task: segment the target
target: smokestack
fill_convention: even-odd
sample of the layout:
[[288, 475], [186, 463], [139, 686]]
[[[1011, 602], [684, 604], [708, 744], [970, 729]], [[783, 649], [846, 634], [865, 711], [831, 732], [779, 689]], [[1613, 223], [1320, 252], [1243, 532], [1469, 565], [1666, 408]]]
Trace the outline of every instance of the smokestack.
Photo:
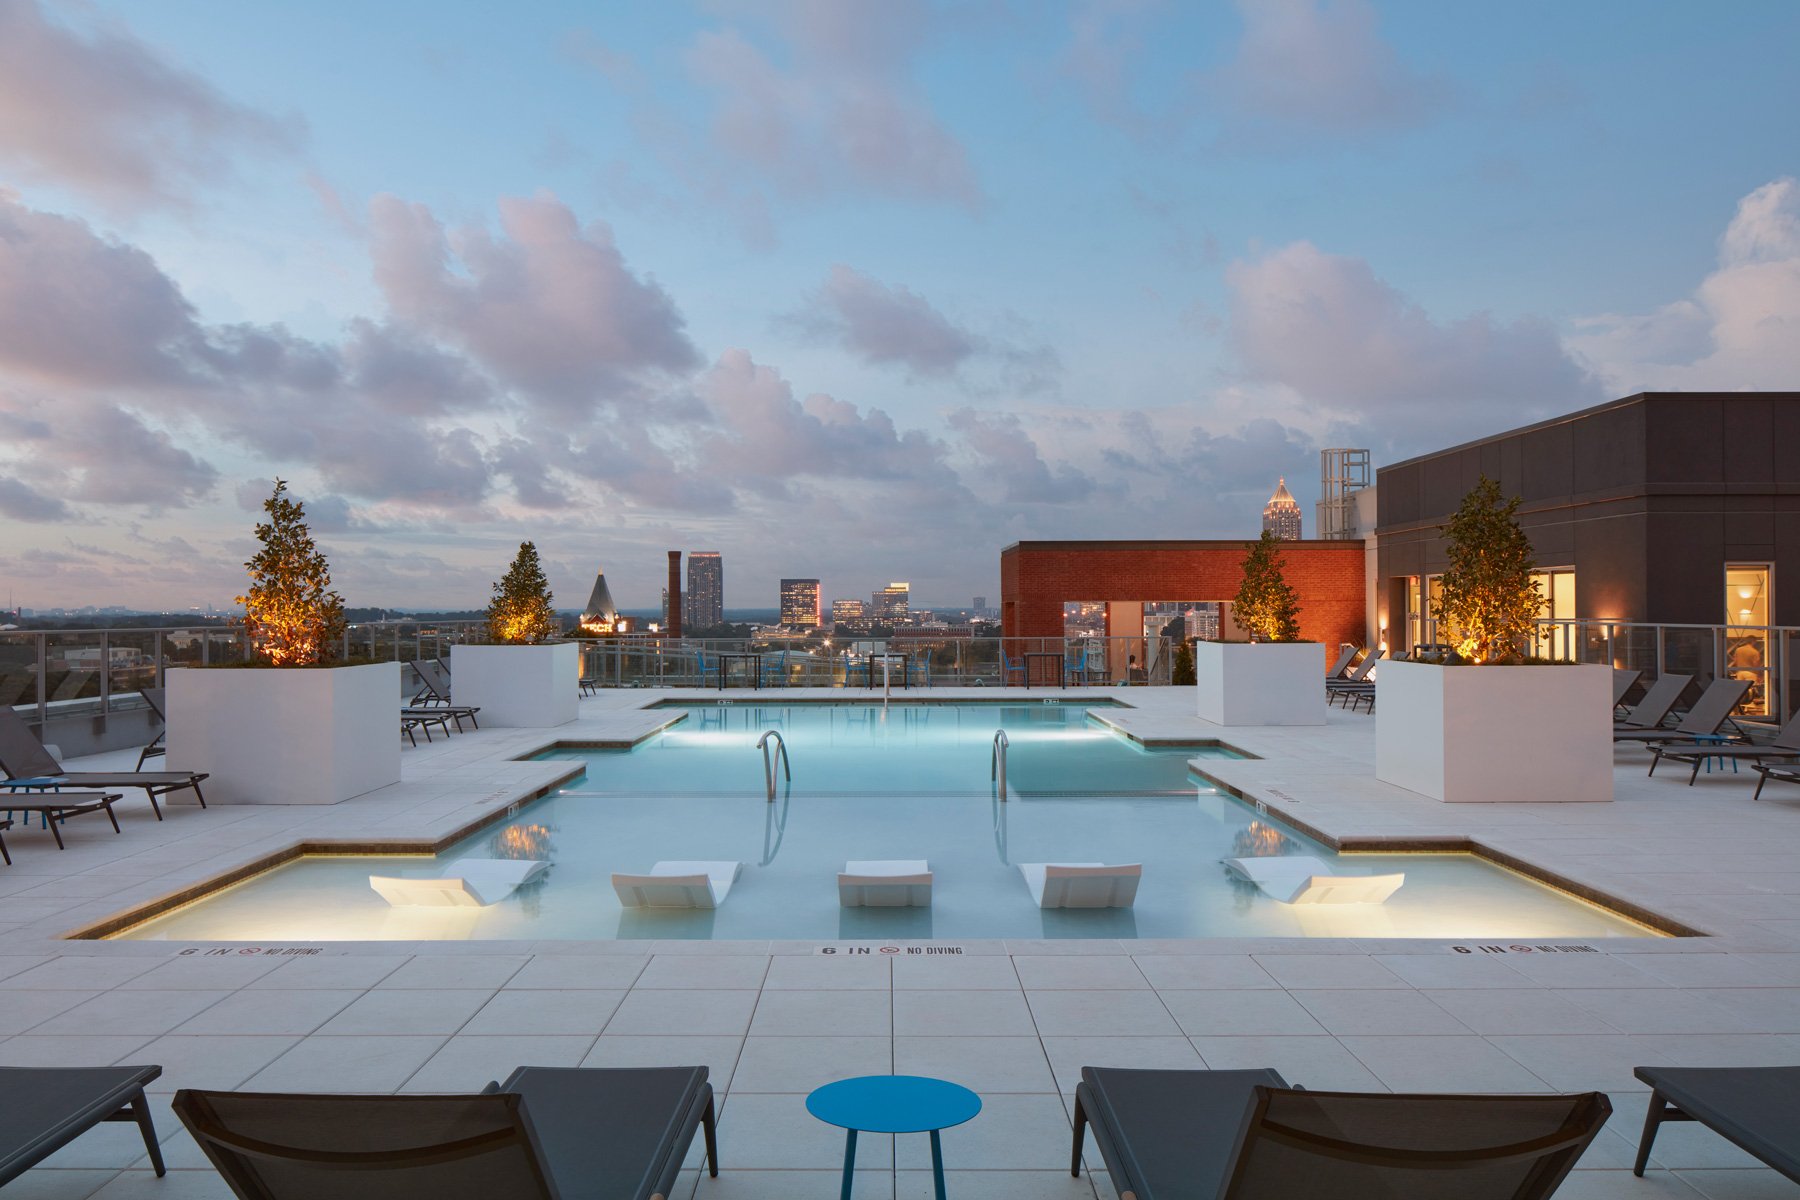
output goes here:
[[681, 550], [669, 550], [668, 555], [668, 575], [667, 594], [669, 598], [668, 607], [668, 635], [677, 638], [682, 637]]

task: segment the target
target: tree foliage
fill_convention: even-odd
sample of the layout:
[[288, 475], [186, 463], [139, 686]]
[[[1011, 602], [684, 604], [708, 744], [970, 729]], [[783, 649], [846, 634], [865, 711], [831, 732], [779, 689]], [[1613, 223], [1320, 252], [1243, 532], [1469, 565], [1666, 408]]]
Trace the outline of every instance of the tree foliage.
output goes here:
[[1521, 662], [1543, 602], [1538, 586], [1530, 577], [1535, 565], [1531, 543], [1515, 518], [1520, 498], [1503, 501], [1499, 485], [1483, 475], [1443, 530], [1448, 542], [1448, 560], [1436, 613], [1460, 657], [1472, 663], [1504, 664]]
[[304, 666], [332, 659], [345, 631], [344, 601], [331, 587], [329, 564], [312, 539], [301, 502], [286, 497], [286, 482], [276, 478], [272, 494], [263, 506], [270, 519], [256, 526], [255, 533], [263, 547], [245, 564], [252, 586], [235, 601], [245, 606], [245, 631], [253, 652], [276, 666]]
[[1257, 542], [1249, 544], [1247, 556], [1243, 563], [1243, 578], [1232, 604], [1232, 617], [1259, 641], [1290, 642], [1299, 640], [1298, 615], [1300, 611], [1297, 594], [1285, 580], [1279, 540], [1272, 530], [1264, 530]]
[[1171, 670], [1171, 685], [1192, 685], [1197, 682], [1195, 661], [1192, 643], [1184, 638], [1176, 644]]
[[496, 644], [535, 644], [557, 632], [557, 624], [552, 606], [552, 598], [534, 543], [527, 541], [522, 543], [516, 556], [504, 577], [493, 585], [493, 595], [486, 615], [490, 638]]

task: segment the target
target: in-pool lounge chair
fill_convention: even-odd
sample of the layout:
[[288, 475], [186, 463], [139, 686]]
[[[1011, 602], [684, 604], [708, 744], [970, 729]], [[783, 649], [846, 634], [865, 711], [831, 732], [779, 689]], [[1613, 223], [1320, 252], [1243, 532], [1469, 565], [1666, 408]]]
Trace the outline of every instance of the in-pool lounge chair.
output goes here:
[[0, 782], [0, 788], [63, 787], [85, 789], [143, 789], [158, 820], [163, 819], [156, 797], [164, 794], [191, 789], [202, 808], [206, 807], [199, 784], [208, 777], [207, 773], [183, 771], [154, 772], [122, 771], [67, 772], [13, 709], [0, 707], [0, 770], [4, 770], [9, 779]]
[[1615, 721], [1615, 729], [1653, 729], [1662, 725], [1694, 677], [1688, 674], [1667, 674], [1660, 677], [1648, 689], [1637, 705], [1633, 706], [1623, 717]]
[[1793, 1181], [1800, 1182], [1800, 1084], [1800, 1066], [1712, 1068], [1637, 1067], [1633, 1074], [1653, 1089], [1633, 1173], [1642, 1177], [1659, 1125], [1666, 1121], [1694, 1121], [1706, 1126]]
[[165, 1169], [144, 1087], [163, 1073], [158, 1065], [67, 1068], [0, 1067], [0, 1188], [81, 1135], [102, 1122], [133, 1121], [139, 1126], [156, 1176], [165, 1176]]
[[1792, 760], [1800, 757], [1800, 713], [1784, 724], [1768, 744], [1719, 744], [1718, 739], [1655, 743], [1650, 747], [1653, 755], [1648, 774], [1653, 775], [1657, 766], [1665, 759], [1692, 764], [1690, 787], [1695, 781], [1702, 765], [1713, 759], [1760, 763], [1772, 760]]
[[612, 886], [621, 904], [628, 908], [671, 908], [714, 909], [723, 903], [742, 870], [742, 863], [737, 861], [699, 861], [676, 860], [655, 862], [647, 875], [615, 873], [611, 876]]
[[[1616, 743], [1652, 743], [1662, 741], [1691, 741], [1698, 738], [1717, 736], [1752, 685], [1748, 680], [1722, 678], [1714, 680], [1677, 724], [1672, 727], [1649, 729], [1627, 729], [1615, 727], [1613, 738]], [[1744, 741], [1743, 734], [1734, 731], [1729, 737], [1734, 741]]]
[[926, 860], [850, 860], [836, 877], [841, 907], [930, 907], [932, 900], [933, 875]]
[[1019, 868], [1037, 906], [1043, 909], [1070, 908], [1129, 908], [1133, 906], [1142, 874], [1142, 864], [1109, 865], [1097, 863], [1022, 863]]
[[1536, 1200], [1552, 1195], [1605, 1122], [1611, 1105], [1603, 1092], [1568, 1095], [1430, 1095], [1341, 1093], [1290, 1089], [1274, 1070], [1149, 1070], [1085, 1067], [1076, 1093], [1071, 1174], [1079, 1177], [1084, 1129], [1090, 1125], [1120, 1200], [1267, 1200], [1310, 1197], [1367, 1200]]
[[715, 1112], [706, 1066], [653, 1068], [521, 1068], [477, 1095], [319, 1095], [178, 1090], [172, 1108], [236, 1195], [244, 1200], [500, 1200], [662, 1200], [673, 1190], [695, 1132], [703, 1128], [709, 1173], [717, 1175]]
[[1404, 873], [1366, 876], [1332, 875], [1328, 866], [1316, 857], [1295, 855], [1222, 859], [1223, 863], [1232, 874], [1254, 884], [1265, 894], [1278, 901], [1295, 905], [1308, 904], [1381, 903], [1401, 887], [1405, 879]]
[[393, 906], [460, 907], [485, 907], [499, 902], [543, 872], [550, 864], [542, 860], [479, 859], [471, 858], [448, 864], [453, 874], [437, 877], [393, 877], [373, 875], [369, 877], [370, 886]]

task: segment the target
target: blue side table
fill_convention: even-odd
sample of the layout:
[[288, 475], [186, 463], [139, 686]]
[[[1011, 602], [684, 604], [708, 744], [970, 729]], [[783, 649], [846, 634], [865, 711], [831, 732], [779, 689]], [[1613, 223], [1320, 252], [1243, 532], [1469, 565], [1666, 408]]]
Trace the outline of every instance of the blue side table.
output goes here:
[[907, 1076], [866, 1076], [837, 1081], [811, 1092], [806, 1101], [807, 1110], [820, 1121], [848, 1129], [840, 1200], [851, 1200], [857, 1133], [863, 1131], [894, 1134], [930, 1132], [936, 1200], [946, 1200], [939, 1131], [969, 1121], [982, 1110], [978, 1094], [955, 1083], [927, 1077]]

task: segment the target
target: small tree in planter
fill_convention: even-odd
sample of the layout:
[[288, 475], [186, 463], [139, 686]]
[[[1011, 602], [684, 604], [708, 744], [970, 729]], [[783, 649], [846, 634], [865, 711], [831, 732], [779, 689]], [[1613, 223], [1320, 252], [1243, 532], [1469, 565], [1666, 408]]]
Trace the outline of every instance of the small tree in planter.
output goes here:
[[497, 644], [522, 645], [537, 644], [557, 632], [557, 624], [552, 605], [552, 597], [533, 541], [521, 542], [518, 553], [504, 577], [493, 585], [493, 597], [486, 612], [490, 639]]
[[1538, 586], [1530, 577], [1535, 565], [1531, 543], [1516, 519], [1519, 497], [1503, 502], [1499, 485], [1483, 475], [1443, 530], [1448, 541], [1448, 566], [1442, 577], [1442, 594], [1437, 608], [1460, 658], [1474, 664], [1516, 664], [1521, 662], [1543, 602]]
[[1233, 617], [1258, 640], [1273, 642], [1291, 642], [1299, 640], [1297, 592], [1285, 581], [1278, 540], [1273, 531], [1265, 530], [1257, 542], [1250, 544], [1248, 554], [1243, 564], [1243, 579], [1233, 602]]
[[1170, 683], [1175, 686], [1192, 685], [1196, 683], [1195, 660], [1191, 641], [1184, 638], [1177, 642], [1172, 663]]
[[245, 631], [252, 653], [274, 666], [307, 666], [332, 659], [346, 629], [342, 597], [331, 589], [330, 565], [311, 537], [302, 503], [286, 497], [286, 482], [277, 478], [270, 498], [262, 505], [270, 518], [254, 530], [263, 547], [245, 565], [253, 582], [245, 595], [236, 597], [236, 602], [245, 606]]

